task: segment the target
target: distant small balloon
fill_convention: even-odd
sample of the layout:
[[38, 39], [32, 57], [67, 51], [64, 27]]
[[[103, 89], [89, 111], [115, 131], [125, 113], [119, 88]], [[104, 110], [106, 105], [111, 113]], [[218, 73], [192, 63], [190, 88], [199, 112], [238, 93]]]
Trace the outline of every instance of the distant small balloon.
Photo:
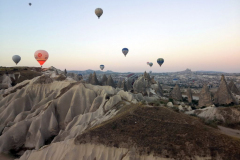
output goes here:
[[29, 3], [29, 7], [30, 6], [33, 4]]
[[103, 70], [104, 69], [104, 65], [100, 65], [100, 69]]
[[49, 56], [48, 52], [47, 52], [44, 50], [37, 50], [34, 54], [35, 59], [36, 59], [41, 66], [46, 62]]
[[153, 65], [153, 63], [151, 62], [149, 62], [149, 66], [152, 67]]
[[19, 55], [14, 55], [12, 58], [12, 59], [16, 64], [16, 65], [20, 62], [21, 58]]
[[164, 59], [163, 58], [159, 58], [158, 57], [157, 62], [160, 66], [161, 68], [161, 66], [164, 62]]
[[149, 62], [147, 62], [147, 65], [149, 65]]
[[152, 73], [152, 71], [149, 71], [149, 73]]
[[95, 14], [96, 14], [99, 19], [103, 13], [103, 10], [100, 8], [96, 8], [95, 10]]
[[123, 47], [122, 52], [125, 56], [127, 55], [129, 51], [128, 48], [124, 48]]

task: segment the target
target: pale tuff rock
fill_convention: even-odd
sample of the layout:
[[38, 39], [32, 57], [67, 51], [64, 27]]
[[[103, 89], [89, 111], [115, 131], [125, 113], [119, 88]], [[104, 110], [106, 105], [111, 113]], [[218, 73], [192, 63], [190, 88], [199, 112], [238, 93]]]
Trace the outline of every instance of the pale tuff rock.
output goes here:
[[90, 112], [95, 112], [103, 102], [104, 101], [105, 102], [104, 96], [103, 95], [101, 96], [97, 96], [94, 100], [89, 111]]
[[191, 103], [192, 103], [193, 97], [192, 96], [192, 92], [190, 88], [191, 87], [188, 87], [187, 91], [186, 95], [187, 93], [188, 102]]
[[109, 99], [110, 100], [106, 102], [108, 103], [106, 103], [104, 108], [106, 111], [110, 109], [115, 105], [122, 100], [121, 96], [119, 95], [115, 95]]
[[227, 85], [224, 75], [222, 75], [220, 85], [217, 91], [214, 96], [214, 103], [217, 104], [221, 105], [222, 104], [228, 104], [232, 103], [237, 104], [237, 103], [230, 90]]
[[159, 83], [158, 81], [156, 84], [152, 84], [151, 87], [155, 92], [157, 95], [162, 96], [163, 96], [163, 90], [160, 84]]
[[115, 89], [115, 84], [110, 74], [107, 80], [107, 85], [110, 86], [114, 87]]
[[154, 76], [152, 76], [150, 82], [151, 80], [151, 84], [157, 84], [157, 83], [154, 78]]
[[147, 81], [151, 81], [150, 75], [145, 71], [143, 76]]
[[171, 93], [171, 98], [175, 100], [182, 100], [182, 93], [181, 95], [180, 86], [179, 88], [178, 84], [176, 84]]
[[12, 85], [12, 81], [8, 73], [8, 75], [7, 75], [5, 74], [2, 76], [1, 77], [0, 89], [6, 89], [12, 86], [11, 83]]
[[184, 113], [189, 114], [194, 114], [207, 120], [220, 120], [226, 123], [226, 122], [230, 124], [238, 124], [240, 121], [240, 112], [239, 110], [235, 108], [225, 107], [216, 107], [213, 105], [208, 107], [207, 107], [203, 109], [199, 109], [186, 112]]
[[167, 107], [173, 107], [173, 103], [172, 102], [168, 102], [167, 105]]
[[183, 111], [183, 108], [180, 104], [178, 107], [179, 111]]
[[140, 77], [135, 81], [133, 85], [133, 89], [135, 93], [142, 93], [144, 95], [148, 94], [147, 93], [147, 89], [151, 87], [149, 80], [146, 78], [145, 79], [143, 75], [142, 77]]
[[54, 143], [47, 147], [41, 149], [37, 151], [26, 151], [22, 157], [18, 160], [58, 160], [63, 158], [67, 160], [166, 160], [166, 158], [152, 156], [154, 155], [151, 153], [148, 155], [138, 155], [135, 149], [134, 148], [128, 149], [126, 148], [108, 147], [104, 145], [98, 144], [100, 145], [89, 144], [91, 143], [84, 144], [80, 144], [76, 145], [73, 138], [72, 139], [64, 141], [65, 142]]
[[208, 87], [207, 84], [204, 84], [204, 85], [200, 93], [199, 98], [199, 105], [197, 106], [201, 107], [205, 106], [209, 106], [213, 104], [212, 99], [212, 97], [211, 92], [210, 92]]
[[120, 79], [117, 84], [117, 88], [122, 88], [122, 81]]
[[105, 74], [104, 74], [101, 81], [101, 85], [105, 86], [106, 84], [107, 86], [107, 79], [108, 79]]
[[240, 95], [240, 91], [239, 90], [234, 83], [233, 80], [228, 84], [228, 87], [232, 93], [237, 94], [235, 95]]

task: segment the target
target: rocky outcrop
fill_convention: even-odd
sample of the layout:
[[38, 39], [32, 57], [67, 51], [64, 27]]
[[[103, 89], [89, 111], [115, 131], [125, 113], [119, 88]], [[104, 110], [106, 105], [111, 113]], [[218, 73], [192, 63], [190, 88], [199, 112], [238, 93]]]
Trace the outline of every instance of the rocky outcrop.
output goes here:
[[117, 84], [117, 88], [122, 88], [122, 81], [120, 79]]
[[176, 84], [171, 93], [171, 96], [170, 97], [175, 100], [179, 100], [178, 101], [182, 100], [182, 95], [180, 90], [180, 86], [179, 88], [178, 84]]
[[160, 83], [158, 82], [155, 83], [157, 84], [153, 84], [152, 83], [151, 88], [154, 89], [155, 93], [160, 96], [163, 96], [163, 90]]
[[76, 81], [80, 81], [81, 79], [82, 78], [78, 75], [74, 73], [67, 73], [67, 77], [70, 77]]
[[147, 81], [151, 81], [150, 75], [145, 71], [143, 76]]
[[99, 85], [99, 81], [98, 81], [95, 71], [94, 73], [89, 75], [88, 83], [92, 84], [93, 85]]
[[230, 103], [237, 104], [237, 102], [233, 96], [229, 88], [228, 87], [227, 83], [225, 79], [224, 75], [222, 75], [220, 84], [218, 89], [214, 96], [214, 103], [217, 104], [221, 105], [228, 104], [232, 104]]
[[228, 87], [232, 93], [237, 94], [235, 95], [240, 95], [240, 91], [239, 90], [234, 83], [232, 79], [231, 81], [228, 85]]
[[146, 77], [144, 77], [148, 75], [147, 74], [145, 71], [145, 76], [142, 76], [137, 79], [134, 83], [133, 85], [133, 89], [135, 93], [142, 93], [143, 95], [147, 95], [147, 92], [149, 92], [151, 85], [149, 79]]
[[201, 107], [205, 106], [205, 107], [209, 106], [213, 104], [212, 99], [212, 97], [211, 92], [210, 92], [208, 87], [207, 84], [204, 84], [204, 85], [200, 93], [199, 98], [199, 102], [198, 106]]
[[154, 78], [154, 76], [152, 76], [150, 82], [151, 80], [151, 84], [157, 84], [157, 83]]
[[126, 85], [127, 89], [128, 90], [132, 90], [133, 88], [133, 84], [132, 86], [133, 82], [133, 79], [128, 79], [126, 83], [127, 87]]
[[192, 96], [192, 92], [190, 87], [188, 87], [187, 91], [186, 95], [187, 93], [188, 102], [191, 103], [192, 103], [193, 97]]
[[115, 84], [111, 76], [112, 75], [109, 75], [107, 81], [107, 85], [110, 86], [114, 87], [115, 89]]
[[123, 82], [123, 89], [124, 91], [128, 91], [128, 90], [126, 82]]
[[105, 86], [106, 84], [107, 86], [107, 79], [108, 79], [105, 74], [104, 74], [101, 81], [101, 85]]

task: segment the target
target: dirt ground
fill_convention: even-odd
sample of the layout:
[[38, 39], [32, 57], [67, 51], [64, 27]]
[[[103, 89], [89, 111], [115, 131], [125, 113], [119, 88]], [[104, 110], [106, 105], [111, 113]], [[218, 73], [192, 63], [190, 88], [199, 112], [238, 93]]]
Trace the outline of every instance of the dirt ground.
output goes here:
[[7, 155], [0, 153], [0, 160], [13, 160], [15, 159]]

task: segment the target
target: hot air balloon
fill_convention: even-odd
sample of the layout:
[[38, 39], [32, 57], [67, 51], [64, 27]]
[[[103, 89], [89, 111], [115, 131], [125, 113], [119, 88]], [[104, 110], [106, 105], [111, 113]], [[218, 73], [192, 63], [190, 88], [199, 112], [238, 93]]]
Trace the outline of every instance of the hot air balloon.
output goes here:
[[149, 62], [147, 62], [147, 65], [149, 65]]
[[33, 4], [29, 3], [29, 7], [30, 6]]
[[12, 59], [16, 64], [16, 65], [20, 62], [21, 58], [19, 55], [14, 55], [12, 58]]
[[103, 10], [100, 8], [96, 8], [95, 10], [95, 14], [96, 14], [99, 19], [103, 13]]
[[152, 72], [153, 71], [149, 71], [150, 75]]
[[149, 62], [149, 66], [152, 67], [153, 63], [151, 62]]
[[164, 62], [164, 59], [163, 58], [159, 58], [158, 57], [157, 62], [160, 66], [161, 68], [161, 66]]
[[100, 65], [100, 69], [103, 70], [104, 69], [104, 65]]
[[36, 59], [41, 66], [42, 68], [42, 66], [47, 60], [49, 56], [48, 52], [47, 52], [44, 50], [37, 50], [34, 54], [35, 59]]
[[124, 48], [123, 47], [122, 52], [125, 56], [127, 55], [129, 51], [128, 48]]

